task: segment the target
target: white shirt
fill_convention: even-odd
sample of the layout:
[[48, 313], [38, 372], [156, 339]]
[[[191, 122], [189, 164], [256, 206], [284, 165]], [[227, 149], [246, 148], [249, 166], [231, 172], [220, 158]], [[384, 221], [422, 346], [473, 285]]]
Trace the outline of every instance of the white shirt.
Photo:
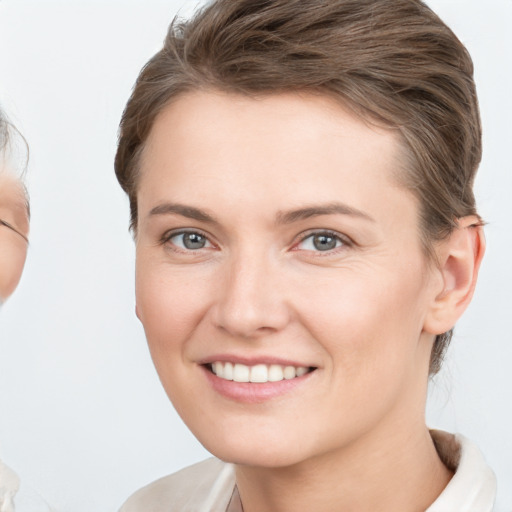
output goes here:
[[13, 471], [0, 460], [0, 512], [14, 512], [14, 497], [19, 489], [20, 482], [18, 477], [14, 471]]
[[0, 512], [51, 512], [50, 508], [38, 494], [38, 493], [26, 485], [20, 484], [20, 480], [17, 474], [0, 460]]
[[[141, 489], [131, 496], [121, 508], [119, 512], [243, 512], [235, 481], [234, 466], [223, 462], [215, 458], [211, 458], [156, 481]], [[425, 512], [492, 512], [496, 494], [496, 480], [493, 472], [486, 463], [478, 448], [462, 435], [453, 435], [438, 431], [430, 431], [441, 460], [456, 472], [443, 492]]]

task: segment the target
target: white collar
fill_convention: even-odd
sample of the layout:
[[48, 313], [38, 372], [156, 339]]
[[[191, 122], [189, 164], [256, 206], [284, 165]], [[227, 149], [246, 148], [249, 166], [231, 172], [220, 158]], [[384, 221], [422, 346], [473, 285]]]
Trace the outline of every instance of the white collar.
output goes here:
[[494, 473], [485, 461], [480, 451], [471, 441], [459, 434], [454, 435], [432, 429], [431, 434], [440, 458], [449, 468], [454, 470], [455, 474], [443, 492], [432, 505], [425, 512], [492, 512], [496, 495], [496, 479]]
[[14, 506], [13, 499], [19, 488], [20, 482], [18, 476], [10, 468], [3, 464], [0, 459], [0, 510], [7, 512], [14, 512]]

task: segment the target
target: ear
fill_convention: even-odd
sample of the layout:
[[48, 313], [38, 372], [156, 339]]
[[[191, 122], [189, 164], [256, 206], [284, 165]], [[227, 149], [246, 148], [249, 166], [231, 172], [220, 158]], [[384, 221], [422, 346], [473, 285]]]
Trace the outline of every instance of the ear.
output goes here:
[[437, 335], [449, 331], [454, 325], [470, 303], [475, 289], [480, 265], [485, 251], [485, 241], [483, 229], [480, 220], [475, 216], [467, 216], [458, 220], [458, 226], [447, 239], [441, 242], [436, 252], [442, 279], [442, 290], [435, 297], [424, 323], [424, 331]]

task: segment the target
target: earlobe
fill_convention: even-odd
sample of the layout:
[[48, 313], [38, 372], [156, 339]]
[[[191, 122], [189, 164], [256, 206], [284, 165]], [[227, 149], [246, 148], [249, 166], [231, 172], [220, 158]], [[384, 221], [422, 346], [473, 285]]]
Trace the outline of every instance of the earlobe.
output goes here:
[[475, 289], [480, 265], [485, 251], [485, 241], [483, 228], [477, 216], [467, 216], [458, 220], [458, 226], [446, 240], [442, 242], [438, 253], [439, 261], [439, 267], [442, 277], [443, 286], [441, 292], [435, 296], [430, 310], [425, 321], [424, 330], [431, 334], [441, 334], [451, 329], [470, 303]]

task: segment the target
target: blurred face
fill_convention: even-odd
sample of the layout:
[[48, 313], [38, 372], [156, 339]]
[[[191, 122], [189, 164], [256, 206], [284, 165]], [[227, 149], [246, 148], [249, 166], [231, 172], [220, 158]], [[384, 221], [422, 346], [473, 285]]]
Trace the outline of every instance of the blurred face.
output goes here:
[[27, 250], [27, 242], [25, 238], [28, 234], [28, 215], [23, 187], [16, 179], [4, 171], [0, 170], [0, 303], [7, 299], [14, 290], [19, 282], [25, 261]]
[[424, 259], [418, 231], [418, 206], [415, 198], [392, 180], [401, 160], [395, 134], [370, 127], [327, 98], [291, 94], [275, 95], [256, 99], [219, 93], [197, 92], [182, 96], [166, 108], [156, 121], [142, 157], [138, 203], [139, 207], [136, 278], [137, 313], [144, 326], [151, 353], [164, 388], [184, 421], [207, 449], [226, 461], [261, 466], [285, 466], [306, 461], [323, 454], [346, 450], [363, 441], [409, 425], [422, 418], [432, 336], [424, 333], [423, 324], [439, 281]]

